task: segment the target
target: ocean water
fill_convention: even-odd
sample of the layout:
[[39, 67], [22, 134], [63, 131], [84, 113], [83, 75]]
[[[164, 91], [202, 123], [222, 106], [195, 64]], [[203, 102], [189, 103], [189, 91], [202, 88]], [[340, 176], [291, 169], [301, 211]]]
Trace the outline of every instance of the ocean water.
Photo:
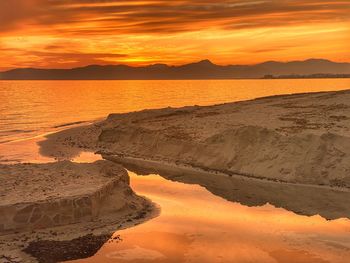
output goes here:
[[0, 143], [31, 137], [54, 130], [63, 126], [83, 121], [90, 121], [105, 117], [110, 113], [117, 113], [142, 110], [143, 109], [169, 107], [178, 107], [190, 105], [206, 105], [245, 100], [266, 96], [282, 94], [350, 89], [350, 79], [303, 79], [301, 80], [222, 80], [146, 81], [0, 81]]

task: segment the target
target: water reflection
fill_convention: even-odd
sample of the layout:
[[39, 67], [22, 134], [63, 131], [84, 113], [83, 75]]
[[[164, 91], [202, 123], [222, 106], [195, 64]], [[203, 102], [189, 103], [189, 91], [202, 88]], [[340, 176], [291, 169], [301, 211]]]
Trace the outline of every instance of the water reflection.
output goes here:
[[309, 217], [297, 215], [291, 212], [268, 205], [251, 208], [235, 203], [229, 202], [224, 199], [210, 193], [201, 186], [169, 181], [157, 175], [139, 176], [130, 172], [132, 188], [139, 194], [144, 195], [160, 205], [162, 210], [159, 217], [136, 227], [120, 231], [114, 234], [120, 236], [122, 241], [116, 244], [107, 242], [93, 257], [72, 262], [90, 263], [105, 262], [237, 262], [272, 262], [294, 263], [319, 262], [343, 262], [350, 257], [350, 221], [346, 219], [328, 221], [318, 216]]
[[[46, 140], [45, 135], [41, 135], [30, 139], [16, 141], [0, 144], [0, 164], [28, 163], [44, 163], [55, 162], [59, 159], [49, 156], [46, 156], [40, 153], [40, 143]], [[91, 163], [98, 160], [100, 160], [103, 158], [98, 154], [87, 151], [83, 151], [77, 150], [72, 158], [67, 158], [72, 161], [80, 163], [82, 162], [87, 163]]]
[[237, 202], [247, 206], [262, 206], [266, 204], [271, 204], [277, 207], [281, 207], [301, 215], [320, 215], [327, 219], [350, 218], [350, 207], [346, 200], [350, 200], [350, 191], [338, 191], [325, 187], [282, 183], [236, 176], [229, 177], [229, 176], [217, 174], [209, 174], [205, 172], [198, 171], [184, 167], [179, 167], [175, 168], [164, 164], [160, 165], [156, 162], [130, 159], [113, 156], [104, 155], [103, 158], [120, 163], [129, 170], [143, 175], [152, 174], [157, 174], [169, 180], [191, 184], [197, 184], [202, 186], [212, 193], [229, 201]]

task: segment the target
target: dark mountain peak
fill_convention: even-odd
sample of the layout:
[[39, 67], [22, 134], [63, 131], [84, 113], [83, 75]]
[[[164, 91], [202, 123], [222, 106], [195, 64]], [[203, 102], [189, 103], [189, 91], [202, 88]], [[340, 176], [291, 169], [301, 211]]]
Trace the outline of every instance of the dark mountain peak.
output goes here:
[[166, 64], [160, 63], [155, 63], [157, 64], [148, 65], [150, 66], [145, 66], [146, 68], [161, 69], [167, 68], [170, 67]]
[[305, 62], [327, 62], [334, 63], [332, 61], [325, 59], [315, 58], [311, 58], [304, 61]]
[[90, 65], [79, 67], [74, 68], [76, 69], [94, 69], [104, 67], [102, 65], [92, 64]]
[[311, 64], [326, 63], [331, 63], [336, 64], [336, 63], [326, 59], [310, 58], [311, 59], [303, 60], [298, 60], [285, 62], [273, 61], [274, 60], [264, 62], [257, 65], [262, 65], [275, 66], [283, 64], [287, 65], [290, 64], [308, 64], [313, 63]]
[[[85, 66], [81, 67], [77, 67], [79, 68], [78, 69], [99, 69], [108, 68], [125, 67], [129, 67], [129, 66], [122, 64], [110, 64], [102, 65], [96, 64], [92, 64], [90, 65]], [[77, 69], [77, 68], [73, 68], [73, 69]]]
[[208, 65], [212, 66], [216, 64], [214, 64], [208, 59], [204, 59], [206, 60], [202, 60], [196, 63], [196, 64], [203, 65]]
[[305, 63], [309, 63], [315, 65], [329, 65], [335, 63], [329, 60], [325, 59], [310, 58], [312, 59], [309, 59], [304, 61]]
[[271, 65], [272, 66], [277, 65], [282, 63], [284, 62], [280, 62], [271, 60], [272, 61], [268, 61], [258, 64], [259, 65], [266, 66], [267, 65]]
[[190, 68], [194, 67], [198, 68], [207, 67], [220, 67], [216, 65], [211, 62], [210, 60], [206, 59], [204, 60], [203, 60], [196, 62], [191, 63], [183, 65], [184, 66], [179, 66], [182, 67], [192, 67]]
[[311, 58], [310, 59], [302, 60], [298, 60], [286, 62], [283, 63], [286, 64], [301, 64], [305, 65], [309, 64], [338, 64], [340, 63], [333, 62], [329, 60], [325, 59]]

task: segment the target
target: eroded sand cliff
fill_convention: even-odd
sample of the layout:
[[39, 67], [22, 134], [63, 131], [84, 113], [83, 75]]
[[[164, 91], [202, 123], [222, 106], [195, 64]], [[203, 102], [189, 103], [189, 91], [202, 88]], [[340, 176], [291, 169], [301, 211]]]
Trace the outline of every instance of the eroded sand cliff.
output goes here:
[[[21, 250], [34, 242], [29, 251], [42, 251], [37, 247], [38, 240], [47, 240], [46, 244], [52, 242], [56, 245], [49, 249], [46, 256], [55, 262], [65, 260], [62, 253], [58, 253], [55, 259], [49, 253], [56, 247], [60, 247], [61, 241], [65, 241], [69, 245], [68, 241], [77, 238], [88, 241], [93, 239], [93, 244], [100, 239], [106, 241], [115, 230], [124, 227], [142, 222], [151, 216], [155, 210], [153, 204], [148, 200], [135, 194], [130, 187], [127, 171], [119, 165], [109, 161], [97, 161], [93, 163], [73, 163], [69, 161], [61, 161], [56, 163], [40, 164], [26, 164], [0, 165], [0, 260], [5, 259], [11, 262], [37, 262], [21, 251]], [[89, 248], [87, 242], [83, 251], [96, 251], [95, 247]], [[88, 253], [76, 258], [92, 255]], [[99, 242], [99, 247], [105, 242]], [[96, 236], [92, 236], [93, 232]], [[46, 260], [42, 262], [50, 262]]]
[[0, 235], [7, 232], [23, 230], [31, 230], [90, 221], [95, 220], [112, 213], [123, 213], [133, 210], [141, 209], [145, 202], [143, 198], [136, 196], [129, 186], [129, 178], [126, 171], [120, 166], [108, 161], [100, 161], [90, 164], [78, 164], [67, 161], [49, 164], [28, 164], [0, 165], [0, 181], [1, 185], [0, 194]]

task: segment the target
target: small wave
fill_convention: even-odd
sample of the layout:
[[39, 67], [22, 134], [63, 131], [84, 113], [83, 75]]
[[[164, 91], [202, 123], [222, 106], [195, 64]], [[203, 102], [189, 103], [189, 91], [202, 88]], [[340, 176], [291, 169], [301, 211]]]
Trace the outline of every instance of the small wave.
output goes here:
[[29, 133], [37, 131], [35, 130], [24, 130], [18, 129], [15, 129], [11, 130], [0, 130], [0, 134], [4, 134], [17, 133]]
[[76, 125], [88, 122], [86, 121], [79, 121], [75, 122], [72, 122], [59, 125], [55, 126], [52, 127], [54, 128], [60, 128], [69, 126]]
[[31, 136], [27, 134], [29, 134], [37, 132], [37, 130], [28, 130], [16, 129], [12, 129], [10, 130], [0, 130], [0, 144], [8, 143], [27, 136]]
[[10, 130], [0, 130], [0, 144], [3, 144], [13, 142], [18, 140], [29, 139], [33, 137], [39, 131], [37, 130], [27, 130], [17, 129], [14, 129]]

